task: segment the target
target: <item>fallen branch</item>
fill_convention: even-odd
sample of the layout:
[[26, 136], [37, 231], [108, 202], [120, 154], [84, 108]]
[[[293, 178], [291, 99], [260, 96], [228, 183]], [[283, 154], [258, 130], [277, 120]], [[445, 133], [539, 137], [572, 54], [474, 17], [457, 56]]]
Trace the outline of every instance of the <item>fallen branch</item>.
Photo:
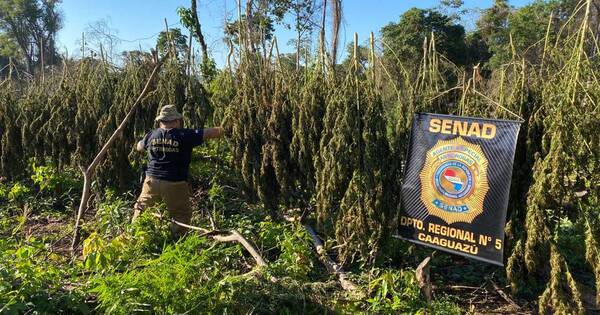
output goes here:
[[235, 230], [231, 230], [229, 235], [215, 235], [211, 237], [219, 242], [238, 242], [252, 255], [256, 262], [258, 266], [265, 266], [267, 265], [263, 258], [258, 252], [240, 233]]
[[91, 189], [92, 177], [96, 168], [103, 160], [109, 148], [121, 134], [126, 124], [131, 118], [135, 112], [139, 104], [148, 91], [150, 84], [156, 75], [162, 63], [155, 59], [156, 64], [142, 91], [118, 127], [104, 145], [88, 167], [85, 170], [81, 165], [80, 168], [84, 178], [84, 183], [82, 195], [75, 223], [73, 239], [71, 246], [71, 251], [75, 251], [79, 242], [80, 236], [80, 224], [83, 213], [87, 210], [89, 201], [91, 194]]
[[160, 219], [165, 219], [172, 223], [188, 229], [195, 230], [203, 233], [199, 236], [207, 236], [213, 239], [218, 242], [236, 242], [241, 244], [252, 256], [256, 262], [257, 266], [261, 267], [267, 265], [265, 261], [256, 248], [236, 230], [210, 230], [199, 227], [186, 224], [182, 223], [171, 218], [167, 218], [157, 213], [153, 213], [152, 215]]
[[490, 282], [498, 294], [513, 307], [518, 310], [520, 309], [520, 306], [513, 301], [495, 282], [491, 280], [490, 281]]
[[469, 290], [478, 290], [482, 288], [480, 287], [467, 286], [459, 285], [455, 285], [451, 286], [448, 286], [449, 289], [456, 290], [462, 290], [460, 289]]
[[[358, 293], [360, 294], [360, 291], [356, 285], [352, 281], [348, 280], [347, 274], [343, 270], [340, 265], [334, 262], [328, 255], [320, 239], [314, 230], [311, 226], [307, 224], [302, 224], [307, 233], [310, 237], [312, 241], [319, 258], [326, 268], [329, 273], [337, 275], [340, 283], [343, 289], [347, 291]], [[285, 220], [289, 222], [296, 223], [301, 223], [302, 217], [300, 218], [295, 217], [291, 216], [284, 216]], [[292, 209], [295, 210], [300, 210], [298, 209]]]
[[340, 283], [343, 289], [347, 291], [356, 292], [360, 292], [357, 286], [353, 282], [348, 279], [347, 275], [340, 266], [331, 259], [327, 254], [325, 250], [321, 241], [312, 227], [307, 224], [302, 225], [310, 237], [321, 261], [325, 266], [329, 273], [337, 275]]

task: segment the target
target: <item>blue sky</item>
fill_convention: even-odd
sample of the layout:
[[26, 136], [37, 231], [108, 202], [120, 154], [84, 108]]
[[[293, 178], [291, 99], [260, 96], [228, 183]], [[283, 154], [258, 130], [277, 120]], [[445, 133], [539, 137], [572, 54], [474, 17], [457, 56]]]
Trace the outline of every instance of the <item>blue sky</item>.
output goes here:
[[[154, 46], [158, 33], [165, 28], [164, 19], [166, 18], [170, 26], [184, 28], [180, 25], [176, 10], [179, 6], [189, 6], [189, 0], [63, 0], [61, 7], [64, 18], [64, 26], [59, 35], [59, 46], [70, 55], [78, 55], [80, 49], [79, 40], [89, 24], [101, 20], [107, 21], [111, 28], [116, 30], [118, 36], [121, 40], [116, 48], [120, 51], [140, 48], [147, 50]], [[345, 47], [352, 39], [354, 32], [358, 33], [360, 42], [367, 39], [371, 31], [376, 33], [386, 24], [397, 21], [402, 13], [413, 7], [428, 8], [439, 6], [439, 1], [427, 0], [344, 0], [343, 5], [344, 15], [341, 36], [341, 47]], [[227, 53], [226, 48], [222, 41], [224, 20], [237, 17], [236, 0], [198, 0], [200, 19], [210, 52], [216, 60], [218, 64], [222, 65]], [[286, 46], [289, 39], [294, 37], [293, 31], [288, 31], [281, 27], [277, 27], [276, 35], [284, 53], [292, 50]], [[474, 9], [468, 17], [476, 17], [477, 8], [490, 7], [494, 0], [465, 0], [465, 7]], [[527, 0], [511, 0], [511, 5], [519, 7], [532, 1]]]

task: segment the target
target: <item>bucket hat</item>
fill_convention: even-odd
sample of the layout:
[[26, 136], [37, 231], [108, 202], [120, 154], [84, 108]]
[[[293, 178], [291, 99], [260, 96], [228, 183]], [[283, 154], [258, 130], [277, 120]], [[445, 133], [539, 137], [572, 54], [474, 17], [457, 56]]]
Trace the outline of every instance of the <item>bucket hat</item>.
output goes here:
[[170, 104], [162, 107], [159, 114], [155, 119], [155, 121], [171, 121], [179, 119], [183, 119], [183, 115], [178, 112], [176, 106], [172, 104]]

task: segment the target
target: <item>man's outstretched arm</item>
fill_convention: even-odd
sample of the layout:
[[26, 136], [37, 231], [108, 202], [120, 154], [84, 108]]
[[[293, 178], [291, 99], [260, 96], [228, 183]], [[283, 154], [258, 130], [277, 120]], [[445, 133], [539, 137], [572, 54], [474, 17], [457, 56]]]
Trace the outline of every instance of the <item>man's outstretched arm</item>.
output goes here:
[[137, 142], [136, 146], [136, 150], [140, 152], [141, 152], [145, 151], [144, 146], [144, 142], [145, 141], [141, 140]]
[[215, 127], [211, 128], [205, 128], [203, 131], [203, 139], [205, 140], [218, 138], [222, 137], [223, 133], [223, 129], [220, 127]]

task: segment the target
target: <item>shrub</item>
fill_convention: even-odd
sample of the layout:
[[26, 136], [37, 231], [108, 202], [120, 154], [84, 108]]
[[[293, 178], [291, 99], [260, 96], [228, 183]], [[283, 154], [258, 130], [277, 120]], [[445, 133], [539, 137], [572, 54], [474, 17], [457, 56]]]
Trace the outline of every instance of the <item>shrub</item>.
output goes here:
[[[45, 250], [45, 244], [35, 239], [31, 238], [18, 244], [5, 239], [0, 239], [0, 314], [19, 314], [23, 313], [46, 314], [86, 314], [90, 311], [85, 302], [83, 292], [77, 287], [70, 286], [68, 278], [73, 276], [71, 269], [64, 267], [65, 261], [54, 261], [59, 259], [56, 255], [48, 254]], [[47, 254], [45, 258], [42, 254]]]

